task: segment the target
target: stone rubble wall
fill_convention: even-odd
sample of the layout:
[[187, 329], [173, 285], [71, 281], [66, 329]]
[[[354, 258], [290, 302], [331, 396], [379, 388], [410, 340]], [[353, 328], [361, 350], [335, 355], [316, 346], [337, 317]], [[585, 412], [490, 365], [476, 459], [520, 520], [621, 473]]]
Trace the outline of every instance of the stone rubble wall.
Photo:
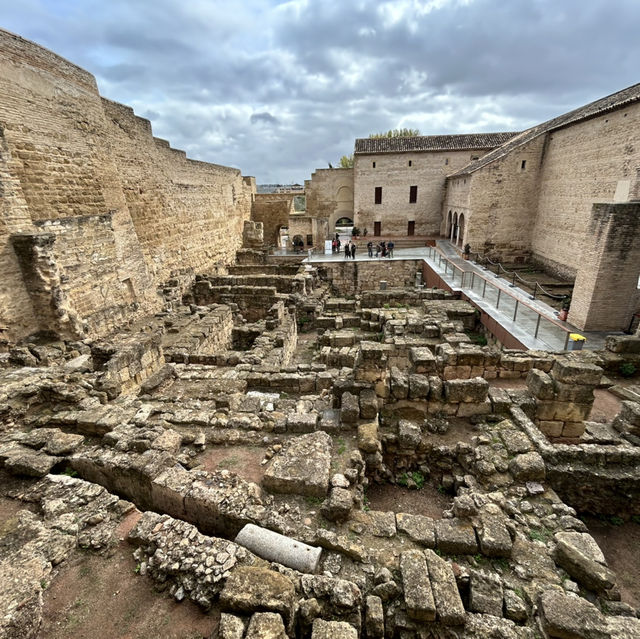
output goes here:
[[[335, 292], [339, 295], [354, 295], [362, 291], [372, 291], [379, 290], [381, 281], [387, 282], [388, 288], [400, 286], [413, 286], [415, 282], [415, 274], [421, 269], [420, 262], [413, 260], [396, 260], [354, 261], [345, 259], [344, 262], [331, 262], [323, 265], [331, 280]], [[358, 243], [357, 254], [367, 253], [366, 244], [363, 240]]]

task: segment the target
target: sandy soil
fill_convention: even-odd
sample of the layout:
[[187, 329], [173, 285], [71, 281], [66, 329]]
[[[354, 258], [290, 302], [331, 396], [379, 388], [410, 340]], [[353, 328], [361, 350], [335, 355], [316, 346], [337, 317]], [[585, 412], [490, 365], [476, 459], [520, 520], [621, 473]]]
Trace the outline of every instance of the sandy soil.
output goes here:
[[203, 469], [211, 472], [224, 469], [235, 472], [244, 480], [254, 482], [259, 484], [262, 480], [266, 466], [260, 465], [265, 453], [265, 449], [260, 447], [246, 446], [241, 446], [236, 446], [209, 448], [199, 457], [199, 462]]
[[621, 406], [621, 400], [610, 392], [604, 389], [597, 389], [594, 391], [595, 399], [589, 419], [591, 421], [602, 423], [611, 423], [620, 410]]
[[[202, 639], [211, 637], [217, 628], [219, 613], [214, 610], [205, 615], [194, 603], [186, 601], [178, 603], [166, 593], [154, 592], [152, 581], [135, 573], [136, 563], [132, 556], [134, 547], [122, 541], [110, 558], [79, 551], [63, 564], [58, 574], [44, 594], [43, 622], [38, 635], [39, 639], [95, 639], [99, 638], [122, 639]], [[135, 517], [128, 517], [120, 528], [120, 538], [135, 524]]]
[[604, 554], [610, 568], [616, 572], [622, 600], [636, 608], [640, 608], [640, 524], [630, 522], [617, 526], [593, 517], [583, 517], [585, 522], [591, 534], [597, 542]]
[[451, 504], [451, 496], [440, 493], [434, 485], [427, 483], [419, 490], [414, 490], [390, 484], [379, 484], [371, 483], [367, 490], [370, 508], [374, 510], [400, 512], [424, 515], [436, 519], [441, 519], [443, 510], [449, 508]]

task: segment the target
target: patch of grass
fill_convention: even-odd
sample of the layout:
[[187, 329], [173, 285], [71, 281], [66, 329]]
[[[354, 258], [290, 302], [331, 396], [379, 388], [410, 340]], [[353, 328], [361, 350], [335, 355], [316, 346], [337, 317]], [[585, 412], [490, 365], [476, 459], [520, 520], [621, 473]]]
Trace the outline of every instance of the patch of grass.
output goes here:
[[338, 438], [337, 441], [337, 454], [339, 455], [343, 455], [346, 451], [346, 443], [344, 439], [342, 438]]
[[417, 487], [418, 490], [422, 489], [425, 483], [425, 477], [422, 472], [418, 471], [415, 471], [411, 473], [411, 477], [415, 483]]
[[500, 569], [504, 572], [506, 572], [510, 567], [508, 560], [505, 558], [497, 558], [493, 560], [493, 565]]
[[92, 573], [91, 567], [86, 563], [85, 563], [80, 567], [79, 571], [79, 575], [82, 579], [83, 578], [89, 577]]
[[477, 564], [481, 565], [485, 563], [486, 563], [487, 560], [482, 554], [478, 553], [473, 556], [473, 558]]
[[619, 370], [620, 374], [624, 377], [632, 377], [637, 371], [636, 366], [632, 363], [626, 362], [621, 364]]
[[640, 515], [632, 515], [631, 518], [631, 522], [635, 523], [640, 525]]
[[480, 346], [484, 346], [488, 343], [487, 339], [485, 335], [481, 333], [471, 332], [466, 332], [467, 335], [473, 344]]
[[305, 502], [308, 506], [313, 507], [318, 506], [322, 504], [324, 500], [323, 499], [319, 497], [309, 496], [305, 496], [304, 499]]
[[48, 584], [46, 580], [44, 579], [43, 578], [40, 582], [41, 588], [45, 591], [48, 586]]
[[525, 600], [525, 597], [523, 589], [519, 587], [515, 588], [514, 587], [514, 592], [523, 600]]
[[551, 539], [553, 532], [543, 527], [541, 528], [530, 528], [529, 532], [529, 536], [531, 540], [546, 543]]
[[370, 501], [368, 497], [365, 492], [363, 499], [363, 511], [366, 512], [370, 512], [371, 508], [370, 505]]
[[65, 475], [71, 477], [78, 477], [78, 472], [75, 470], [68, 466], [67, 466], [63, 472], [60, 474]]
[[608, 518], [609, 523], [614, 526], [620, 526], [624, 524], [624, 520], [621, 517], [614, 515]]

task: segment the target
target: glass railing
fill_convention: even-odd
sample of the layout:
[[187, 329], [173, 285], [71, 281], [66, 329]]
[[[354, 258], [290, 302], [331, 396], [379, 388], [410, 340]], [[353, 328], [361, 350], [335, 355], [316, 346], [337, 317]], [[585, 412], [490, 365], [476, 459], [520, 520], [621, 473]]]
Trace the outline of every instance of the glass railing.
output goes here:
[[551, 350], [567, 350], [571, 331], [558, 320], [547, 317], [539, 310], [527, 303], [526, 299], [533, 299], [525, 292], [515, 293], [515, 287], [510, 286], [501, 279], [499, 284], [493, 274], [482, 274], [472, 270], [465, 270], [451, 261], [436, 248], [429, 246], [427, 250], [428, 265], [453, 288], [458, 288], [482, 300], [497, 311], [509, 321], [517, 323], [519, 329], [545, 344]]

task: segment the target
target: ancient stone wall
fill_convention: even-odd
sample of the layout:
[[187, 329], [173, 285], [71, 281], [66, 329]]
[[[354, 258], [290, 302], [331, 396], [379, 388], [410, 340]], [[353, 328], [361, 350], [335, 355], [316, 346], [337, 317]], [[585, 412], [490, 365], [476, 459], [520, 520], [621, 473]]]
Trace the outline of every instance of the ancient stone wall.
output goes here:
[[[357, 292], [380, 289], [380, 281], [385, 281], [388, 287], [411, 285], [415, 282], [415, 275], [420, 265], [417, 261], [391, 260], [386, 261], [381, 259], [376, 261], [359, 261], [329, 262], [323, 265], [326, 269], [338, 294], [345, 295], [353, 295]], [[366, 251], [366, 247], [360, 242], [359, 251]]]
[[[488, 150], [466, 151], [410, 152], [355, 156], [354, 173], [354, 199], [355, 223], [362, 229], [366, 227], [371, 234], [374, 230], [374, 222], [381, 222], [381, 235], [407, 235], [408, 221], [415, 221], [415, 235], [430, 235], [439, 233], [446, 176], [458, 170], [470, 162], [471, 158], [484, 155]], [[375, 187], [382, 187], [382, 204], [375, 204]], [[410, 186], [417, 186], [416, 203], [410, 203]]]
[[[184, 154], [153, 138], [148, 121], [135, 117], [131, 109], [100, 98], [92, 75], [45, 49], [5, 31], [0, 32], [0, 182], [2, 224], [0, 228], [0, 265], [4, 273], [0, 287], [0, 328], [5, 337], [14, 340], [41, 329], [58, 331], [77, 322], [76, 328], [63, 331], [69, 336], [84, 324], [94, 334], [104, 334], [122, 322], [125, 308], [131, 320], [136, 315], [157, 310], [162, 302], [155, 289], [175, 271], [203, 270], [218, 262], [230, 262], [241, 242], [242, 224], [249, 216], [254, 185], [234, 169], [187, 160]], [[38, 282], [37, 290], [28, 290], [25, 281]], [[15, 248], [19, 245], [25, 249], [18, 258]], [[45, 241], [42, 233], [54, 235]], [[42, 313], [48, 306], [54, 311]]]
[[636, 177], [636, 170], [640, 163], [640, 146], [633, 143], [631, 132], [640, 128], [640, 105], [637, 103], [550, 133], [543, 160], [536, 219], [532, 242], [533, 253], [537, 260], [570, 277], [574, 277], [586, 236], [592, 205], [596, 202], [601, 203], [624, 202], [629, 200]]
[[130, 107], [102, 99], [109, 126], [109, 141], [121, 178], [126, 201], [150, 272], [160, 283], [176, 271], [191, 269], [203, 271], [218, 262], [231, 262], [241, 243], [243, 222], [250, 217], [252, 198], [251, 188], [244, 184], [240, 170], [187, 159], [185, 153], [171, 148], [167, 142], [153, 137], [150, 122], [136, 116]]
[[305, 190], [307, 205], [306, 212], [313, 217], [326, 218], [328, 221], [329, 233], [334, 233], [335, 224], [338, 219], [345, 217], [353, 220], [354, 212], [354, 169], [317, 169], [312, 175], [310, 180], [305, 180]]
[[251, 220], [258, 222], [262, 222], [264, 226], [264, 238], [266, 246], [278, 246], [279, 242], [280, 227], [288, 227], [289, 223], [289, 216], [294, 213], [294, 202], [295, 194], [291, 193], [268, 193], [266, 194], [256, 194], [251, 213]]

